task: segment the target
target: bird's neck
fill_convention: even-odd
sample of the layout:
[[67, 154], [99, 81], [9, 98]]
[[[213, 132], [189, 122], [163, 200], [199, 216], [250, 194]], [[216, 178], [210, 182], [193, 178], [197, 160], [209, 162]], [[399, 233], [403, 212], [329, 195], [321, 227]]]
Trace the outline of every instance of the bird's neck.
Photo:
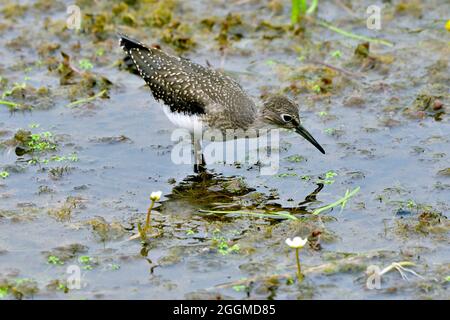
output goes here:
[[263, 114], [262, 114], [261, 110], [258, 110], [258, 112], [252, 124], [251, 128], [257, 130], [268, 130], [273, 129], [276, 127], [271, 125], [265, 120], [265, 119]]

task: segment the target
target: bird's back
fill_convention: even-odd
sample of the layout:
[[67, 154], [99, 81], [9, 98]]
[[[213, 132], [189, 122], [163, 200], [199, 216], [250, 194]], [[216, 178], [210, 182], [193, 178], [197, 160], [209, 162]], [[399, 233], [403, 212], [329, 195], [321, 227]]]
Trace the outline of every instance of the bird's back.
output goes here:
[[122, 35], [119, 44], [132, 59], [141, 76], [149, 86], [154, 97], [167, 105], [172, 113], [190, 116], [197, 116], [203, 119], [209, 127], [224, 129], [246, 129], [254, 122], [256, 115], [256, 107], [254, 103], [237, 82], [222, 73], [211, 68], [206, 68], [187, 59], [173, 56], [155, 48], [149, 48], [139, 42]]

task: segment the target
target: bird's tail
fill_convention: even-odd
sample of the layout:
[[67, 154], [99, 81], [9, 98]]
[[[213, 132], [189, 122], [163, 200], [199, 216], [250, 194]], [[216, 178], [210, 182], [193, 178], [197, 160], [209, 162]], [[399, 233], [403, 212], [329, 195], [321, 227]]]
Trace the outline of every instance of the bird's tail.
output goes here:
[[145, 45], [140, 42], [129, 37], [123, 34], [118, 33], [119, 39], [119, 44], [123, 50], [127, 53], [129, 53], [131, 49], [136, 48], [140, 49], [144, 49], [148, 50], [148, 49]]

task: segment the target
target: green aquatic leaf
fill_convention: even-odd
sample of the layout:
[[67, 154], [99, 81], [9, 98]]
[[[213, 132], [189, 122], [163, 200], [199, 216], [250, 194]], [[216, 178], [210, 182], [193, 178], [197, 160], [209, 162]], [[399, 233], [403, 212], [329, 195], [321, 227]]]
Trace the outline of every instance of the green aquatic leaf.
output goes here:
[[0, 299], [1, 299], [5, 298], [8, 294], [8, 287], [0, 287]]

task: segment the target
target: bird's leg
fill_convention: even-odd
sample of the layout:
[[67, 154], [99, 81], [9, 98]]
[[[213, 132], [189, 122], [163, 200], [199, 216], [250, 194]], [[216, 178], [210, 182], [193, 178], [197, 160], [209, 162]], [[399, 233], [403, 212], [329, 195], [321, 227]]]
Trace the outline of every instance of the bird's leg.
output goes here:
[[196, 139], [194, 141], [194, 155], [195, 159], [194, 170], [195, 173], [200, 173], [205, 171], [206, 170], [205, 167], [206, 163], [205, 163], [200, 140]]

